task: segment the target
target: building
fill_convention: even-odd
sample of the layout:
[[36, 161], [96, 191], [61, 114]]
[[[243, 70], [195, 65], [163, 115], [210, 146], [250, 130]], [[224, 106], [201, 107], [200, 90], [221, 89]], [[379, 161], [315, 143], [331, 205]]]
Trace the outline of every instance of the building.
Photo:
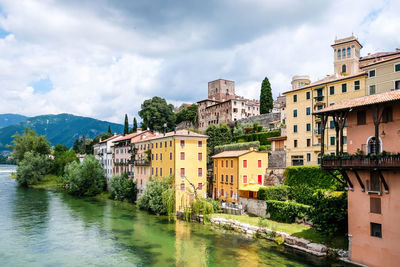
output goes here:
[[104, 173], [107, 180], [107, 184], [109, 184], [110, 179], [112, 178], [113, 172], [113, 148], [114, 144], [113, 142], [123, 137], [120, 135], [114, 134], [113, 136], [104, 140], [100, 140], [98, 144], [94, 145], [94, 154], [96, 158], [100, 163], [104, 170]]
[[266, 169], [268, 166], [268, 154], [265, 152], [261, 152], [250, 150], [243, 150], [239, 151], [225, 151], [213, 156], [213, 165], [214, 169], [213, 174], [213, 198], [230, 203], [238, 203], [239, 197], [252, 198], [257, 198], [258, 189], [262, 186]]
[[[347, 151], [352, 156], [344, 155], [344, 150], [341, 144], [337, 144], [338, 153], [336, 156], [324, 157], [322, 161], [322, 168], [328, 171], [337, 170], [342, 174], [343, 180], [349, 190], [348, 195], [348, 211], [349, 257], [353, 261], [370, 266], [398, 266], [400, 259], [400, 247], [398, 243], [400, 239], [400, 156], [400, 144], [399, 140], [400, 130], [400, 91], [392, 91], [358, 98], [345, 100], [339, 103], [316, 112], [315, 114], [321, 117], [323, 127], [331, 117], [341, 121], [347, 121], [348, 128], [347, 135], [348, 142]], [[345, 138], [337, 124], [336, 128], [340, 133], [339, 139]], [[321, 154], [326, 154], [325, 147], [321, 146]], [[322, 127], [322, 133], [326, 130]]]
[[208, 136], [185, 130], [179, 130], [163, 134], [157, 134], [153, 137], [145, 141], [138, 141], [134, 143], [136, 154], [135, 167], [137, 173], [140, 172], [136, 179], [143, 179], [140, 183], [145, 189], [147, 181], [151, 178], [172, 176], [174, 180], [174, 187], [176, 195], [176, 210], [182, 210], [189, 205], [189, 202], [194, 199], [195, 191], [198, 197], [206, 197], [207, 183], [207, 174], [206, 170], [207, 154], [207, 140]]
[[221, 123], [231, 124], [240, 119], [260, 114], [259, 107], [259, 100], [250, 100], [235, 94], [235, 82], [222, 79], [216, 80], [208, 83], [208, 98], [198, 102], [198, 123], [200, 131], [204, 131], [212, 124], [223, 124]]

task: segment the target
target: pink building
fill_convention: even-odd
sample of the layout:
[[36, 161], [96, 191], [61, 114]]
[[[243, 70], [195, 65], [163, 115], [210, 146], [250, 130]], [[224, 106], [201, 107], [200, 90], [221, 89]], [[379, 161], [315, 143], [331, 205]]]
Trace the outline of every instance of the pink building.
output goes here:
[[[349, 256], [352, 261], [371, 266], [399, 266], [400, 262], [400, 125], [400, 91], [393, 91], [385, 93], [377, 94], [354, 99], [348, 99], [339, 103], [316, 112], [315, 115], [321, 116], [322, 126], [322, 135], [325, 135], [325, 125], [329, 116], [333, 117], [340, 142], [337, 142], [337, 155], [322, 158], [322, 168], [326, 170], [338, 170], [342, 175], [343, 182], [347, 184], [348, 191], [348, 210]], [[343, 127], [347, 120], [347, 148], [349, 155], [343, 154]], [[323, 156], [325, 149], [323, 141], [320, 148]]]

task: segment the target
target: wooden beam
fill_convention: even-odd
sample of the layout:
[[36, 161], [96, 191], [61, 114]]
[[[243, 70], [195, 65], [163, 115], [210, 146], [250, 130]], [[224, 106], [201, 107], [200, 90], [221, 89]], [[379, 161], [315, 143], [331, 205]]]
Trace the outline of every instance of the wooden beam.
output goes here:
[[339, 171], [342, 175], [346, 181], [349, 186], [349, 188], [352, 192], [354, 189], [353, 185], [348, 176], [345, 170], [339, 170]]
[[342, 180], [337, 176], [330, 170], [325, 170], [333, 177], [343, 185], [345, 186], [347, 185], [345, 181]]
[[385, 193], [388, 194], [389, 194], [389, 189], [384, 177], [381, 171], [378, 169], [379, 176], [383, 184], [385, 189]]
[[361, 191], [364, 192], [365, 192], [365, 187], [361, 179], [360, 178], [358, 173], [357, 170], [352, 170], [354, 173], [357, 179], [357, 180], [361, 187]]

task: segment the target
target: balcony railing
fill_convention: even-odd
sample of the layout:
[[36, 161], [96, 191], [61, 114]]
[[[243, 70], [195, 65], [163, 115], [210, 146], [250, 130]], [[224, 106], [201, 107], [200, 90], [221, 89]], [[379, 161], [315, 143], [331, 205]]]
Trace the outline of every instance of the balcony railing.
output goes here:
[[362, 157], [339, 158], [335, 159], [325, 158], [322, 159], [322, 168], [327, 169], [400, 169], [400, 156], [389, 156], [383, 157], [375, 156], [377, 157], [372, 157], [360, 156]]
[[314, 98], [316, 102], [320, 102], [323, 101], [324, 97], [325, 96], [318, 96], [314, 97]]
[[135, 160], [134, 163], [136, 166], [150, 166], [150, 161], [148, 160]]

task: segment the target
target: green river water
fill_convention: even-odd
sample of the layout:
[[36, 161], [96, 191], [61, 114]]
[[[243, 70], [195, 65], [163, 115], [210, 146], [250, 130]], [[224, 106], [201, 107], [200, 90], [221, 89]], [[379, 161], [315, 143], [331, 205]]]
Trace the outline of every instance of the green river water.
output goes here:
[[223, 233], [211, 226], [179, 221], [170, 223], [165, 217], [154, 216], [130, 206], [111, 201], [98, 201], [91, 199], [79, 199], [66, 194], [43, 190], [19, 188], [14, 180], [9, 178], [10, 171], [15, 171], [15, 167], [0, 165], [0, 266], [230, 266], [343, 266], [339, 263], [329, 261], [287, 248], [265, 240], [252, 240], [233, 233]]

